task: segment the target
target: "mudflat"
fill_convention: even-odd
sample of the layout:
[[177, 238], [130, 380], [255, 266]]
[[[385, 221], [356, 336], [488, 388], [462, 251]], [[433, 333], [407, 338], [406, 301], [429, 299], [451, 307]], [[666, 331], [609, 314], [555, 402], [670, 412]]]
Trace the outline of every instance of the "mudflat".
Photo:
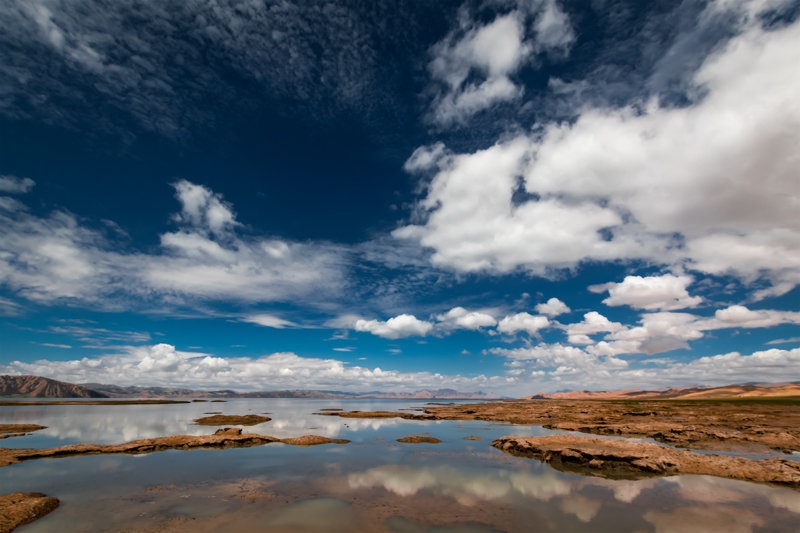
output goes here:
[[[800, 453], [800, 397], [783, 398], [688, 400], [523, 400], [425, 407], [422, 413], [394, 413], [395, 417], [420, 420], [479, 420], [541, 426], [548, 429], [621, 437], [626, 439], [588, 439], [578, 434], [559, 435], [557, 439], [548, 437], [525, 438], [509, 436], [494, 442], [494, 446], [506, 452], [536, 458], [575, 472], [610, 477], [621, 472], [627, 477], [705, 473], [710, 475], [785, 486], [800, 489], [800, 461], [783, 459], [782, 454]], [[370, 412], [323, 413], [330, 416], [369, 418]], [[741, 456], [703, 455], [688, 450], [717, 451]], [[647, 438], [670, 446], [626, 440]], [[761, 460], [743, 457], [752, 454], [764, 454]], [[375, 412], [375, 417], [388, 418], [389, 412]], [[655, 462], [648, 466], [647, 457]]]
[[538, 425], [552, 429], [625, 437], [648, 438], [677, 447], [715, 451], [761, 452], [770, 450], [788, 453], [800, 451], [800, 398], [774, 398], [776, 399], [615, 401], [595, 400], [539, 400], [498, 402], [425, 408], [425, 413], [437, 419], [470, 419], [511, 422], [515, 424]]

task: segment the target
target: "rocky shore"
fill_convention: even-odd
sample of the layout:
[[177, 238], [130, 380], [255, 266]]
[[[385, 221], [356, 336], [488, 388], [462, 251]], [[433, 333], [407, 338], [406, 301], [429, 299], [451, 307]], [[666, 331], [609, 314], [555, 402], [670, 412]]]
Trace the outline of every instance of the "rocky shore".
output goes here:
[[[624, 439], [589, 439], [576, 433], [536, 438], [505, 437], [492, 443], [495, 447], [509, 453], [540, 459], [562, 470], [607, 477], [640, 477], [662, 475], [703, 474], [762, 483], [774, 484], [800, 489], [800, 462], [781, 458], [778, 454], [800, 453], [800, 399], [789, 398], [762, 400], [654, 400], [650, 401], [572, 400], [525, 400], [439, 406], [429, 406], [417, 413], [379, 411], [373, 412], [326, 412], [321, 414], [346, 418], [399, 418], [417, 420], [478, 420], [540, 426], [549, 429], [619, 437]], [[725, 452], [733, 455], [714, 455], [697, 453], [690, 450]], [[649, 438], [666, 445], [638, 442], [631, 439]], [[746, 458], [738, 455], [761, 455], [763, 459]]]
[[59, 503], [58, 499], [47, 496], [41, 493], [24, 493], [18, 492], [5, 495], [0, 495], [0, 533], [9, 533], [16, 528], [34, 521], [46, 515], [58, 507]]
[[292, 445], [311, 445], [332, 443], [341, 444], [350, 442], [344, 439], [334, 439], [312, 435], [295, 438], [279, 439], [275, 437], [255, 434], [243, 434], [239, 428], [224, 428], [211, 435], [200, 436], [180, 435], [143, 439], [121, 444], [106, 445], [88, 444], [77, 444], [41, 449], [18, 449], [0, 448], [0, 468], [23, 461], [35, 459], [84, 455], [111, 454], [142, 454], [174, 449], [186, 450], [200, 448], [222, 448], [247, 447], [279, 442]]
[[782, 459], [752, 460], [729, 455], [703, 454], [672, 448], [649, 442], [640, 442], [624, 439], [597, 438], [566, 434], [538, 437], [502, 437], [492, 442], [492, 446], [512, 455], [536, 459], [549, 464], [557, 470], [612, 479], [636, 479], [649, 477], [684, 474], [709, 475], [747, 481], [780, 485], [800, 490], [800, 462]]
[[35, 424], [0, 424], [0, 439], [23, 436], [32, 432], [46, 429], [46, 426]]

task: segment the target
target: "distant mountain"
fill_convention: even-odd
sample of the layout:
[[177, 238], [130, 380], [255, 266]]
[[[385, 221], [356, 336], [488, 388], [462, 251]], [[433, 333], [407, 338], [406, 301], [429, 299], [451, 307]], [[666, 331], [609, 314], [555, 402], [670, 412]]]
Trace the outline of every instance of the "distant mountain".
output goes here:
[[327, 399], [421, 399], [442, 400], [465, 399], [483, 400], [498, 399], [499, 396], [482, 393], [466, 393], [448, 389], [441, 389], [433, 391], [423, 390], [411, 393], [371, 391], [367, 392], [355, 392], [316, 390], [287, 390], [244, 392], [239, 393], [231, 390], [206, 391], [178, 388], [158, 387], [122, 386], [92, 383], [88, 383], [83, 386], [113, 398], [135, 397], [140, 398], [304, 398]]
[[83, 386], [54, 380], [38, 376], [22, 375], [24, 376], [0, 375], [0, 396], [11, 397], [65, 398], [102, 398], [107, 396], [101, 393]]
[[785, 397], [800, 396], [800, 383], [783, 383], [781, 384], [749, 384], [704, 388], [700, 387], [686, 388], [674, 388], [658, 391], [632, 390], [602, 391], [573, 391], [553, 393], [539, 393], [526, 398], [533, 399], [705, 399], [728, 398]]

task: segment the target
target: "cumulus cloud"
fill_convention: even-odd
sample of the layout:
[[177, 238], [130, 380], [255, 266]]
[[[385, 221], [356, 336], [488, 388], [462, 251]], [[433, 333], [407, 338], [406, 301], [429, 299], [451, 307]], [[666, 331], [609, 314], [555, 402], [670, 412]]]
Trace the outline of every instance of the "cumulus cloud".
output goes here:
[[690, 296], [686, 288], [694, 281], [692, 277], [686, 275], [678, 276], [670, 274], [665, 274], [660, 276], [628, 276], [620, 283], [613, 282], [589, 287], [590, 291], [597, 293], [608, 292], [610, 296], [602, 302], [609, 306], [617, 306], [626, 305], [636, 309], [655, 310], [662, 310], [666, 311], [694, 307], [702, 303], [702, 298]]
[[612, 322], [598, 312], [593, 311], [585, 314], [582, 322], [563, 326], [567, 334], [570, 344], [593, 344], [595, 341], [591, 339], [590, 335], [603, 332], [615, 332], [624, 329], [623, 324], [616, 322]]
[[220, 235], [230, 231], [238, 224], [231, 206], [223, 201], [221, 196], [207, 188], [190, 182], [186, 180], [181, 180], [172, 185], [176, 191], [176, 195], [182, 206], [181, 212], [175, 215], [175, 220], [193, 227], [206, 229], [215, 235]]
[[799, 379], [800, 348], [789, 350], [773, 349], [755, 352], [748, 355], [735, 352], [699, 358], [688, 362], [680, 362], [667, 359], [652, 362], [648, 365], [630, 362], [612, 355], [573, 346], [543, 343], [536, 346], [510, 349], [493, 348], [489, 352], [509, 360], [506, 365], [511, 375], [524, 377], [519, 384], [525, 383], [531, 393], [536, 390], [551, 391], [566, 389], [579, 390], [611, 390], [620, 389], [620, 382], [631, 388], [655, 389], [673, 386], [716, 386], [734, 383], [791, 381]]
[[535, 309], [538, 313], [552, 317], [567, 313], [571, 311], [569, 307], [563, 302], [557, 298], [553, 297], [546, 302], [535, 305]]
[[704, 337], [706, 331], [741, 328], [762, 328], [776, 326], [782, 324], [800, 324], [800, 313], [792, 311], [762, 310], [754, 311], [738, 304], [724, 309], [717, 310], [713, 317], [702, 317], [688, 313], [668, 312], [644, 313], [641, 318], [639, 326], [618, 328], [606, 336], [605, 340], [588, 349], [604, 353], [638, 353], [655, 354], [689, 346], [688, 342]]
[[172, 386], [210, 390], [222, 388], [244, 391], [295, 389], [332, 389], [359, 392], [377, 389], [391, 391], [412, 392], [427, 388], [431, 389], [450, 388], [458, 390], [503, 390], [510, 382], [504, 377], [446, 375], [430, 372], [403, 372], [353, 366], [336, 359], [327, 359], [299, 356], [293, 353], [275, 353], [254, 358], [244, 357], [222, 357], [212, 354], [179, 350], [174, 345], [162, 344], [121, 348], [119, 352], [93, 358], [53, 361], [43, 359], [32, 362], [12, 361], [0, 364], [0, 373], [13, 375], [24, 374], [39, 375], [76, 383], [112, 383], [122, 385]]
[[[628, 106], [585, 107], [572, 122], [542, 124], [534, 134], [519, 135], [473, 153], [453, 154], [441, 148], [427, 153], [437, 162], [428, 166], [433, 175], [424, 199], [418, 204], [417, 222], [397, 229], [394, 236], [413, 239], [431, 250], [434, 264], [460, 271], [501, 273], [521, 269], [544, 275], [551, 269], [572, 268], [585, 261], [640, 259], [666, 265], [678, 265], [703, 273], [735, 275], [746, 281], [768, 280], [774, 288], [754, 294], [756, 298], [785, 293], [800, 282], [800, 227], [797, 216], [797, 149], [800, 142], [800, 107], [794, 94], [800, 92], [800, 76], [794, 66], [800, 35], [800, 22], [765, 28], [758, 17], [735, 17], [734, 36], [714, 49], [692, 75], [685, 105], [675, 107], [655, 96], [631, 100]], [[662, 309], [694, 305], [695, 300], [680, 297]], [[740, 10], [726, 2], [732, 14]]]
[[470, 311], [460, 306], [452, 309], [447, 312], [436, 317], [439, 323], [438, 326], [446, 328], [474, 330], [496, 326], [498, 321], [491, 315], [485, 312], [475, 311]]
[[102, 231], [90, 227], [69, 212], [57, 211], [43, 218], [30, 214], [24, 205], [14, 200], [0, 203], [0, 283], [23, 298], [45, 304], [67, 301], [87, 303], [106, 309], [172, 305], [207, 299], [223, 299], [244, 302], [271, 302], [313, 298], [319, 303], [324, 297], [338, 294], [344, 284], [343, 262], [344, 251], [338, 247], [322, 243], [302, 243], [266, 237], [242, 237], [235, 231], [239, 225], [230, 206], [217, 194], [202, 186], [181, 180], [174, 185], [182, 209], [174, 218], [180, 227], [177, 231], [163, 233], [160, 237], [161, 248], [154, 253], [117, 251], [118, 244]]
[[353, 327], [357, 331], [364, 332], [368, 332], [381, 337], [389, 339], [396, 339], [414, 336], [426, 336], [433, 328], [433, 324], [429, 322], [417, 319], [415, 316], [408, 314], [402, 314], [384, 321], [360, 319], [356, 320]]
[[550, 326], [550, 322], [548, 318], [543, 316], [535, 316], [526, 312], [522, 312], [513, 315], [509, 315], [500, 320], [497, 326], [497, 331], [501, 333], [512, 334], [523, 331], [533, 336], [538, 336], [540, 330]]
[[467, 10], [462, 10], [458, 26], [431, 49], [432, 58], [428, 67], [431, 77], [440, 87], [432, 105], [431, 118], [437, 124], [446, 126], [465, 122], [470, 116], [500, 103], [516, 100], [523, 95], [523, 87], [511, 79], [518, 69], [538, 53], [551, 51], [565, 54], [575, 38], [567, 16], [554, 0], [545, 0], [534, 2], [521, 2], [511, 12], [498, 15], [490, 22], [483, 24], [475, 21]]

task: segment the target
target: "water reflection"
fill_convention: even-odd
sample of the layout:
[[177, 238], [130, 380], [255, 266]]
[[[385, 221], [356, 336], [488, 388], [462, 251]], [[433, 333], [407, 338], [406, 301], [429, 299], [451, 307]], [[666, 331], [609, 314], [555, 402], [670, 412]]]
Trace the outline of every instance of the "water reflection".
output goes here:
[[[242, 400], [238, 399], [220, 403], [203, 402], [182, 404], [131, 405], [72, 405], [0, 406], [0, 423], [37, 423], [48, 427], [24, 438], [3, 439], [2, 447], [48, 447], [66, 444], [88, 442], [100, 444], [111, 444], [175, 434], [202, 435], [212, 432], [213, 428], [195, 425], [193, 420], [211, 412], [223, 414], [266, 414], [272, 418], [270, 422], [248, 427], [248, 431], [282, 438], [311, 433], [338, 438], [343, 432], [379, 431], [383, 428], [399, 425], [401, 419], [343, 419], [312, 414], [320, 408], [329, 404], [322, 401], [304, 400], [266, 399]], [[395, 408], [394, 404], [382, 404], [380, 409]]]
[[[159, 406], [46, 406], [0, 408], [0, 422], [31, 422], [50, 426], [45, 435], [5, 439], [0, 446], [34, 447], [76, 442], [110, 443], [171, 434], [207, 434], [215, 429], [193, 425], [192, 420], [214, 410], [227, 414], [267, 414], [272, 420], [248, 430], [279, 437], [292, 437], [310, 433], [351, 439], [349, 445], [302, 448], [273, 444], [255, 448], [224, 450], [171, 451], [139, 456], [95, 456], [32, 461], [0, 469], [0, 492], [44, 491], [63, 500], [62, 508], [25, 528], [26, 533], [69, 531], [160, 531], [201, 533], [207, 531], [381, 531], [389, 533], [470, 533], [540, 531], [646, 532], [723, 531], [727, 533], [794, 532], [800, 517], [800, 492], [704, 476], [684, 476], [636, 481], [614, 481], [561, 473], [537, 462], [506, 455], [490, 447], [491, 439], [507, 434], [544, 434], [542, 428], [488, 424], [481, 421], [425, 422], [396, 419], [343, 419], [312, 414], [325, 407], [366, 410], [408, 408], [408, 402], [342, 402], [259, 399]], [[436, 445], [402, 445], [394, 439], [409, 433], [428, 433], [445, 441]], [[464, 436], [483, 435], [483, 441], [464, 441]]]

